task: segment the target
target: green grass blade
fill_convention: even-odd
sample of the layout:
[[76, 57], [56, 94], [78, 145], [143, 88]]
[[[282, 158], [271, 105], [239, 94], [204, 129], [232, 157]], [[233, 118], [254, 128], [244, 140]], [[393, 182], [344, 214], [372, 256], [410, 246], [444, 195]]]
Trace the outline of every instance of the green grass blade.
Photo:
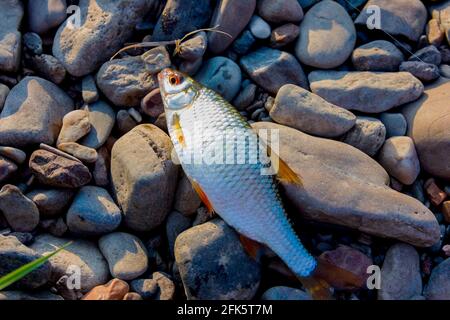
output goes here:
[[31, 262], [24, 265], [4, 276], [0, 278], [0, 290], [2, 290], [24, 277], [33, 271], [41, 266], [53, 256], [69, 246], [73, 242], [69, 242], [48, 255], [41, 257]]

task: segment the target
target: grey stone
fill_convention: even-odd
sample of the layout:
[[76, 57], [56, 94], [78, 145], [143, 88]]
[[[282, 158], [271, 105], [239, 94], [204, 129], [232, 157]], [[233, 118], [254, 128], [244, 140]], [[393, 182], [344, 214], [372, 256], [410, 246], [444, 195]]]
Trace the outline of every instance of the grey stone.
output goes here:
[[370, 156], [374, 156], [382, 146], [385, 142], [386, 130], [382, 122], [375, 118], [367, 117], [357, 117], [355, 125], [351, 130], [346, 133], [344, 137], [341, 138], [342, 141], [357, 148]]
[[172, 211], [168, 216], [166, 224], [166, 233], [167, 239], [169, 246], [169, 251], [173, 258], [174, 255], [174, 247], [176, 239], [182, 232], [190, 228], [192, 223], [191, 219], [176, 211]]
[[388, 41], [382, 40], [376, 40], [358, 47], [353, 51], [352, 60], [355, 69], [361, 71], [398, 71], [399, 66], [404, 60], [404, 55], [395, 45]]
[[409, 72], [414, 76], [423, 82], [430, 82], [440, 77], [439, 69], [436, 65], [422, 62], [418, 61], [406, 61], [408, 62], [403, 62], [400, 66], [399, 70]]
[[433, 269], [428, 283], [424, 291], [424, 295], [427, 300], [450, 300], [450, 276], [449, 278], [450, 270], [450, 258], [447, 258]]
[[37, 72], [37, 74], [50, 81], [56, 84], [61, 84], [66, 76], [66, 71], [64, 67], [60, 61], [51, 55], [45, 54], [37, 55], [31, 58], [30, 63], [31, 68]]
[[43, 43], [41, 37], [36, 33], [32, 32], [28, 32], [23, 35], [23, 43], [26, 51], [32, 54], [33, 55], [38, 55], [42, 54], [43, 50]]
[[8, 159], [1, 156], [0, 157], [0, 182], [2, 183], [6, 181], [10, 178], [11, 178], [14, 173], [18, 170], [18, 166], [13, 162]]
[[89, 121], [91, 125], [91, 129], [87, 135], [78, 142], [83, 145], [94, 149], [98, 149], [105, 143], [109, 136], [114, 126], [116, 116], [114, 111], [106, 102], [102, 101], [98, 101], [94, 103], [87, 106], [87, 110], [89, 113]]
[[195, 35], [191, 38], [183, 42], [180, 46], [180, 52], [177, 54], [184, 59], [193, 61], [202, 58], [207, 48], [207, 38], [206, 33], [203, 31]]
[[253, 36], [258, 39], [266, 39], [270, 37], [271, 33], [271, 28], [269, 24], [260, 17], [256, 15], [254, 15], [251, 19], [248, 27]]
[[386, 138], [390, 138], [396, 136], [403, 136], [406, 134], [407, 128], [407, 123], [405, 117], [400, 113], [384, 113], [380, 114], [380, 121], [385, 125], [386, 131]]
[[261, 17], [270, 22], [278, 23], [287, 22], [291, 22], [298, 23], [303, 17], [303, 12], [302, 8], [297, 0], [259, 0], [258, 3], [258, 12]]
[[86, 75], [82, 80], [82, 97], [84, 102], [90, 104], [95, 102], [99, 100], [99, 95], [95, 80], [95, 78], [91, 75]]
[[28, 22], [30, 29], [34, 32], [41, 34], [45, 33], [51, 29], [59, 25], [66, 19], [67, 15], [66, 11], [67, 7], [66, 0], [35, 0], [28, 2]]
[[0, 112], [2, 111], [7, 97], [10, 92], [9, 88], [5, 85], [4, 84], [0, 84]]
[[38, 188], [26, 194], [26, 196], [34, 202], [39, 210], [39, 212], [42, 217], [49, 218], [58, 216], [65, 212], [72, 200], [74, 195], [75, 195], [75, 191], [71, 189], [42, 189]]
[[0, 155], [12, 160], [17, 164], [21, 164], [25, 161], [27, 156], [25, 152], [19, 149], [11, 147], [6, 147], [0, 146]]
[[431, 64], [438, 66], [440, 65], [442, 61], [442, 57], [441, 53], [435, 46], [431, 45], [430, 45], [419, 50], [412, 55], [408, 60], [411, 61], [418, 61]]
[[11, 72], [16, 72], [20, 66], [21, 46], [21, 34], [18, 30], [24, 13], [22, 2], [18, 0], [4, 0], [2, 3], [2, 9], [0, 12], [0, 71]]
[[201, 204], [201, 200], [194, 189], [189, 179], [183, 174], [183, 175], [179, 181], [174, 201], [174, 209], [179, 212], [186, 216], [190, 216], [194, 214]]

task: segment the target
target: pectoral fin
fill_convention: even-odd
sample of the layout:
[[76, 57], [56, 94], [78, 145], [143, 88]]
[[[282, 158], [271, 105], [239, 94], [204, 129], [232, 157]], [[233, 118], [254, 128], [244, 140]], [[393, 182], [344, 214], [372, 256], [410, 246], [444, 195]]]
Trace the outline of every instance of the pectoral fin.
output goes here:
[[192, 179], [190, 179], [191, 182], [194, 190], [195, 190], [199, 197], [202, 201], [206, 207], [210, 215], [212, 216], [214, 213], [215, 212], [213, 207], [211, 203], [206, 194], [197, 182]]
[[185, 139], [181, 125], [179, 115], [176, 113], [174, 113], [172, 119], [172, 127], [176, 136], [177, 141], [180, 143], [183, 148], [187, 147], [186, 146], [186, 142]]

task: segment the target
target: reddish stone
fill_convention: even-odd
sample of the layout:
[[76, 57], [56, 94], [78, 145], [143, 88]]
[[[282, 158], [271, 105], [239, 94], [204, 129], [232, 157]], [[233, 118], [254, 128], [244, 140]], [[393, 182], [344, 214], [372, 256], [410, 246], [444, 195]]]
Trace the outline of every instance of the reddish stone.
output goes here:
[[123, 300], [143, 300], [141, 296], [137, 293], [133, 292], [129, 292], [128, 294], [127, 292], [123, 298]]
[[125, 296], [129, 290], [129, 285], [125, 281], [118, 279], [113, 279], [104, 285], [96, 286], [83, 297], [82, 300], [123, 300]]
[[161, 95], [159, 89], [155, 89], [152, 91], [143, 98], [141, 102], [141, 108], [144, 113], [152, 117], [156, 118], [164, 112], [164, 108]]
[[434, 206], [438, 206], [445, 200], [447, 196], [445, 192], [438, 187], [434, 179], [430, 178], [431, 179], [427, 180], [424, 186], [426, 192], [431, 202]]

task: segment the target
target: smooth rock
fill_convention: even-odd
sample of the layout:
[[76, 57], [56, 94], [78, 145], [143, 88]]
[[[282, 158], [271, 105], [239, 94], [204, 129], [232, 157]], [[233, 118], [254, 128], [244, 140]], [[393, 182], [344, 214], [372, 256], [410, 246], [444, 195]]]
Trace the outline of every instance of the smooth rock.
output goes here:
[[55, 217], [61, 215], [67, 209], [73, 198], [75, 191], [71, 189], [42, 189], [38, 188], [26, 194], [26, 196], [34, 202], [39, 210], [40, 216], [47, 218]]
[[340, 5], [333, 1], [326, 0], [320, 2], [308, 10], [300, 26], [300, 35], [295, 49], [296, 55], [302, 63], [318, 68], [325, 69], [329, 69], [337, 67], [343, 64], [350, 56], [354, 48], [356, 40], [356, 31], [352, 20], [344, 8]]
[[114, 232], [101, 237], [99, 240], [99, 247], [102, 253], [108, 262], [110, 272], [113, 277], [126, 281], [135, 279], [144, 273], [148, 267], [148, 260], [147, 251], [140, 239], [131, 234], [120, 232]]
[[57, 238], [48, 234], [41, 234], [36, 237], [34, 242], [30, 247], [40, 254], [45, 255], [54, 251], [55, 249], [65, 245], [72, 240], [72, 244], [61, 251], [55, 256], [51, 257], [49, 261], [52, 267], [52, 275], [51, 279], [52, 283], [56, 283], [61, 277], [67, 274], [70, 275], [74, 272], [74, 266], [79, 268], [81, 278], [80, 285], [81, 283], [80, 291], [84, 293], [99, 285], [106, 283], [110, 277], [107, 263], [95, 243], [82, 239]]
[[248, 107], [255, 99], [256, 93], [258, 88], [255, 84], [251, 83], [244, 87], [233, 101], [232, 104], [235, 107], [239, 110], [242, 110]]
[[178, 167], [171, 161], [171, 153], [173, 148], [170, 138], [161, 130], [155, 126], [148, 124], [138, 126], [117, 141], [112, 149], [111, 172], [111, 177], [116, 198], [123, 212], [125, 224], [133, 230], [143, 232], [152, 230], [161, 224], [171, 209], [174, 193], [175, 195]]
[[110, 159], [110, 153], [107, 148], [103, 146], [98, 151], [98, 156], [97, 161], [96, 161], [94, 166], [93, 177], [96, 185], [99, 186], [104, 187], [109, 186]]
[[76, 188], [87, 184], [91, 179], [91, 175], [88, 168], [81, 163], [55, 154], [44, 150], [37, 150], [31, 155], [29, 165], [31, 170], [40, 183], [50, 186], [64, 188]]
[[238, 1], [222, 0], [216, 5], [210, 25], [211, 27], [220, 26], [219, 30], [228, 33], [231, 37], [215, 32], [210, 32], [208, 35], [209, 50], [215, 54], [219, 54], [226, 50], [242, 31], [249, 22], [254, 12], [256, 5], [256, 0], [244, 0]]
[[294, 288], [282, 286], [276, 286], [278, 287], [273, 287], [265, 291], [262, 295], [261, 300], [267, 300], [271, 301], [276, 300], [286, 301], [287, 300], [295, 300], [299, 301], [306, 300], [312, 300], [312, 298], [309, 294], [302, 290]]
[[450, 258], [447, 258], [433, 269], [428, 283], [424, 291], [424, 295], [427, 300], [450, 300], [450, 280], [449, 276], [450, 272]]
[[419, 50], [412, 55], [408, 60], [411, 61], [418, 61], [431, 64], [438, 66], [441, 64], [442, 60], [442, 55], [440, 51], [434, 46], [430, 45]]
[[138, 294], [134, 292], [131, 292], [124, 295], [123, 300], [143, 300], [143, 298]]
[[131, 288], [146, 300], [173, 300], [175, 292], [175, 285], [168, 275], [162, 272], [154, 272], [150, 279], [139, 279], [131, 281]]
[[390, 247], [386, 254], [381, 271], [381, 288], [378, 292], [378, 300], [408, 300], [417, 295], [422, 294], [422, 280], [420, 272], [420, 261], [419, 256], [415, 248], [409, 245], [401, 243], [397, 243]]
[[386, 129], [386, 137], [387, 139], [395, 136], [403, 136], [406, 134], [407, 128], [407, 123], [405, 117], [400, 113], [384, 113], [380, 114], [380, 120], [384, 125]]
[[231, 299], [244, 300], [252, 299], [256, 293], [260, 280], [260, 267], [257, 262], [247, 255], [238, 239], [238, 235], [219, 218], [212, 221], [189, 229], [178, 236], [175, 245], [175, 258], [184, 287], [186, 295], [189, 300], [227, 300]]
[[41, 34], [45, 33], [54, 27], [58, 26], [66, 19], [67, 15], [66, 11], [67, 7], [66, 0], [36, 0], [28, 2], [28, 23], [31, 31]]
[[439, 19], [433, 19], [435, 18], [432, 19], [427, 22], [426, 32], [428, 43], [437, 47], [441, 45], [444, 40], [445, 36], [445, 34], [441, 27]]
[[0, 115], [0, 144], [18, 147], [24, 147], [41, 143], [45, 143], [51, 145], [55, 142], [62, 125], [62, 120], [65, 114], [73, 110], [73, 102], [69, 96], [54, 84], [41, 78], [35, 77], [26, 77], [17, 85], [12, 89], [6, 100], [4, 108]]
[[180, 52], [178, 53], [179, 57], [183, 58], [183, 59], [192, 61], [202, 58], [207, 48], [207, 38], [206, 33], [203, 31], [198, 33], [191, 38], [183, 42], [180, 46]]
[[91, 129], [91, 124], [89, 118], [89, 112], [85, 110], [80, 109], [69, 112], [65, 115], [63, 119], [63, 124], [57, 140], [57, 145], [67, 142], [75, 142], [87, 134], [88, 134]]
[[450, 99], [450, 81], [444, 81], [443, 79], [427, 87], [425, 93], [421, 99], [406, 106], [402, 111], [408, 123], [408, 135], [413, 139], [419, 158], [422, 168], [434, 176], [446, 179], [450, 179], [450, 166], [448, 162], [448, 158], [450, 154], [450, 132], [447, 121], [447, 117], [450, 112], [450, 106], [448, 102]]
[[[42, 257], [41, 254], [38, 253], [24, 245], [16, 238], [11, 236], [7, 237], [0, 235], [0, 278], [22, 266], [35, 260]], [[33, 271], [26, 276], [15, 283], [10, 289], [16, 288], [21, 289], [36, 289], [43, 286], [49, 281], [52, 270], [52, 267], [49, 262], [45, 262], [42, 266]], [[0, 292], [0, 300], [2, 300], [1, 296], [3, 292]]]
[[450, 66], [448, 65], [443, 64], [441, 65], [440, 65], [439, 69], [441, 76], [445, 77], [450, 79]]
[[409, 72], [414, 76], [423, 82], [430, 82], [440, 77], [439, 68], [435, 65], [418, 61], [406, 61], [408, 62], [403, 62], [400, 66], [399, 70]]
[[256, 41], [256, 40], [252, 33], [248, 30], [244, 30], [240, 36], [234, 41], [232, 47], [233, 51], [240, 55], [244, 55], [248, 53], [253, 45]]
[[0, 112], [2, 111], [5, 103], [6, 99], [10, 92], [9, 88], [5, 85], [0, 83]]
[[355, 21], [355, 24], [366, 27], [368, 21], [373, 21], [373, 11], [367, 9], [373, 6], [380, 8], [379, 15], [381, 18], [380, 26], [381, 30], [393, 36], [403, 36], [412, 41], [417, 41], [423, 33], [427, 19], [427, 11], [423, 3], [419, 0], [398, 0], [394, 1], [390, 0], [369, 0]]
[[27, 156], [25, 152], [19, 149], [11, 147], [6, 147], [0, 146], [0, 156], [3, 156], [9, 159], [14, 161], [17, 164], [21, 164], [25, 161]]
[[34, 202], [22, 194], [22, 193], [18, 187], [11, 185], [4, 185], [0, 191], [0, 209], [12, 229], [19, 232], [29, 232], [35, 229], [39, 222], [39, 212]]
[[23, 43], [25, 51], [28, 52], [33, 55], [41, 55], [43, 51], [43, 43], [41, 37], [37, 34], [33, 32], [28, 32], [23, 35]]
[[308, 88], [308, 81], [301, 66], [295, 58], [294, 56], [289, 53], [278, 50], [265, 47], [263, 47], [241, 58], [240, 62], [242, 67], [252, 80], [269, 92], [269, 93], [276, 94], [281, 87], [286, 84], [292, 84], [297, 85], [303, 88]]
[[374, 156], [382, 146], [385, 142], [386, 130], [382, 122], [375, 118], [369, 117], [357, 117], [356, 122], [353, 128], [344, 135], [340, 140], [362, 151], [370, 156]]
[[165, 229], [166, 231], [167, 240], [169, 247], [169, 251], [173, 258], [174, 253], [174, 249], [175, 241], [179, 234], [186, 230], [190, 228], [192, 223], [191, 219], [176, 211], [172, 211], [168, 216]]
[[82, 97], [84, 102], [88, 104], [98, 101], [99, 97], [99, 95], [95, 79], [92, 75], [86, 75], [82, 80]]
[[299, 131], [273, 123], [259, 122], [252, 125], [257, 129], [279, 129], [280, 157], [296, 172], [302, 175], [303, 184], [302, 188], [282, 183], [287, 198], [304, 217], [313, 220], [341, 225], [356, 229], [368, 234], [382, 237], [393, 238], [421, 247], [431, 246], [439, 241], [440, 235], [439, 225], [433, 213], [417, 200], [388, 187], [389, 178], [386, 172], [378, 163], [362, 152], [344, 143], [310, 136]]
[[431, 13], [432, 18], [438, 20], [440, 26], [442, 31], [445, 33], [445, 37], [447, 38], [447, 42], [450, 46], [450, 1], [446, 0], [448, 1], [441, 1], [441, 3], [438, 3], [429, 7], [430, 15]]
[[143, 98], [141, 102], [141, 110], [146, 114], [152, 117], [157, 117], [163, 113], [164, 111], [164, 106], [162, 100], [161, 94], [159, 88], [157, 88], [152, 91]]
[[118, 279], [112, 279], [106, 284], [95, 287], [91, 290], [84, 296], [83, 296], [82, 300], [123, 300], [124, 296], [128, 293], [129, 289], [128, 283], [122, 280]]
[[140, 56], [134, 56], [117, 59], [104, 63], [97, 74], [96, 79], [99, 88], [108, 99], [116, 106], [135, 107], [139, 106], [142, 98], [149, 92], [158, 87], [157, 74], [165, 68], [171, 66], [170, 55], [164, 47], [158, 47], [148, 51]]
[[270, 37], [271, 33], [271, 28], [269, 24], [260, 17], [256, 15], [254, 15], [251, 19], [248, 27], [253, 36], [258, 39], [266, 39]]
[[101, 147], [107, 140], [114, 126], [116, 116], [114, 111], [106, 102], [102, 101], [98, 101], [94, 103], [87, 106], [87, 110], [89, 113], [89, 120], [91, 125], [91, 129], [87, 135], [78, 142], [85, 146], [90, 148], [97, 149]]
[[22, 2], [18, 0], [6, 0], [2, 2], [2, 9], [0, 12], [0, 71], [9, 72], [16, 72], [20, 66], [21, 48], [21, 34], [19, 29], [24, 12]]
[[61, 84], [64, 80], [66, 76], [66, 71], [64, 67], [60, 61], [51, 55], [46, 54], [37, 55], [32, 57], [30, 61], [31, 68], [37, 72], [37, 74], [50, 81], [56, 84]]
[[93, 186], [85, 186], [80, 189], [74, 199], [67, 213], [66, 219], [69, 230], [75, 234], [82, 236], [96, 236], [109, 233], [115, 230], [121, 224], [121, 212], [109, 194], [108, 191], [102, 188]]
[[190, 76], [194, 76], [199, 70], [202, 67], [203, 63], [203, 59], [202, 57], [195, 60], [191, 60], [193, 61], [187, 60], [185, 60], [180, 63], [179, 67], [179, 71], [180, 71]]
[[79, 5], [79, 12], [81, 25], [78, 27], [74, 25], [73, 19], [67, 19], [59, 28], [55, 36], [53, 44], [53, 54], [64, 66], [67, 71], [72, 75], [78, 77], [84, 76], [92, 72], [116, 53], [132, 35], [136, 24], [141, 22], [151, 7], [153, 1], [145, 0], [123, 0], [113, 1], [91, 0], [80, 0]]
[[97, 161], [98, 155], [96, 150], [79, 144], [74, 142], [66, 142], [58, 145], [58, 148], [63, 151], [75, 157], [83, 162], [89, 163], [93, 163]]
[[15, 163], [4, 157], [0, 156], [0, 183], [2, 183], [6, 181], [10, 178], [11, 178], [13, 174], [17, 171], [18, 167]]
[[116, 122], [117, 128], [120, 134], [123, 135], [130, 131], [139, 124], [137, 124], [137, 123], [126, 110], [119, 110], [119, 111], [116, 116]]
[[404, 60], [404, 55], [393, 43], [383, 40], [376, 40], [358, 47], [353, 51], [352, 60], [355, 69], [359, 71], [398, 71], [399, 66]]
[[232, 100], [238, 92], [241, 84], [242, 77], [240, 67], [234, 62], [227, 58], [218, 56], [206, 61], [195, 77], [196, 80], [205, 86], [217, 92], [228, 101]]
[[183, 174], [181, 178], [178, 183], [173, 206], [175, 210], [181, 213], [186, 216], [192, 216], [200, 206], [202, 202], [198, 195], [194, 189], [189, 179]]
[[300, 30], [298, 26], [294, 24], [290, 23], [289, 23], [276, 28], [272, 31], [270, 41], [271, 47], [275, 48], [279, 48], [291, 43], [292, 42], [299, 36], [300, 32]]
[[279, 23], [286, 22], [290, 22], [297, 23], [301, 21], [303, 17], [303, 12], [302, 8], [297, 0], [259, 0], [258, 3], [258, 12], [261, 17], [270, 22]]
[[348, 131], [355, 125], [356, 117], [349, 111], [329, 103], [320, 97], [300, 87], [288, 84], [282, 87], [277, 94], [274, 105], [270, 111], [270, 116], [275, 122], [295, 128], [303, 132], [324, 137], [336, 137], [341, 135]]
[[422, 95], [424, 88], [421, 82], [409, 73], [405, 72], [392, 73], [364, 72], [329, 71], [314, 71], [309, 74], [309, 79], [312, 92], [320, 96], [329, 102], [341, 107], [351, 110], [355, 110], [368, 113], [379, 113], [412, 101], [417, 99]]

